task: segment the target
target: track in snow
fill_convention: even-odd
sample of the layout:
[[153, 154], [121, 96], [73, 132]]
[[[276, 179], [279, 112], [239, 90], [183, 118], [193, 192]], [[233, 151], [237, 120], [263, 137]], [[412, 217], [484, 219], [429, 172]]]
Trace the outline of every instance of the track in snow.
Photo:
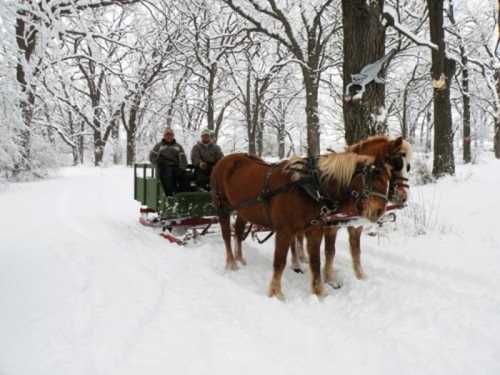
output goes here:
[[[224, 271], [224, 253], [221, 240], [213, 236], [200, 245], [183, 248], [168, 244], [151, 229], [138, 225], [137, 205], [132, 199], [132, 171], [124, 168], [76, 168], [65, 170], [60, 177], [40, 182], [12, 185], [0, 194], [0, 204], [3, 214], [0, 218], [0, 374], [165, 374], [260, 373], [295, 374], [331, 371], [353, 374], [443, 374], [500, 373], [500, 301], [499, 286], [500, 243], [496, 213], [500, 211], [500, 163], [491, 161], [484, 165], [461, 167], [455, 177], [446, 179], [437, 185], [413, 189], [415, 195], [429, 201], [433, 195], [439, 203], [435, 228], [424, 236], [412, 237], [404, 227], [382, 241], [364, 236], [362, 260], [369, 279], [359, 282], [352, 275], [345, 233], [338, 243], [336, 267], [345, 284], [321, 302], [309, 294], [308, 275], [298, 275], [288, 269], [284, 276], [285, 303], [267, 298], [266, 293], [272, 266], [272, 243], [262, 246], [247, 240], [244, 247], [249, 265], [232, 274]], [[476, 200], [472, 207], [464, 207], [463, 201], [472, 197]]]

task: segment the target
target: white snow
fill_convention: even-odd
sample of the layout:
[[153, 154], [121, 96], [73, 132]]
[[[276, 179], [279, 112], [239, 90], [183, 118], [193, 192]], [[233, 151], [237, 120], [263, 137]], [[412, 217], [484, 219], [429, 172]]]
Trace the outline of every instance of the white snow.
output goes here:
[[138, 225], [138, 205], [132, 199], [132, 170], [124, 168], [69, 168], [58, 177], [39, 182], [10, 185], [0, 193], [0, 374], [86, 374], [310, 374], [319, 373], [366, 374], [500, 374], [500, 275], [499, 198], [500, 162], [491, 160], [479, 165], [459, 167], [456, 177], [447, 178], [437, 184], [412, 189], [414, 201], [425, 204], [433, 217], [425, 235], [412, 237], [409, 217], [398, 230], [381, 239], [362, 236], [362, 259], [368, 278], [360, 282], [353, 277], [345, 231], [338, 240], [336, 266], [345, 285], [321, 301], [309, 294], [308, 275], [295, 274], [288, 268], [284, 276], [284, 291], [288, 300], [283, 303], [266, 296], [272, 265], [272, 244], [259, 245], [247, 240], [244, 247], [249, 265], [232, 274], [225, 271], [222, 241], [217, 237], [208, 237], [203, 244], [183, 248], [169, 244], [151, 229]]

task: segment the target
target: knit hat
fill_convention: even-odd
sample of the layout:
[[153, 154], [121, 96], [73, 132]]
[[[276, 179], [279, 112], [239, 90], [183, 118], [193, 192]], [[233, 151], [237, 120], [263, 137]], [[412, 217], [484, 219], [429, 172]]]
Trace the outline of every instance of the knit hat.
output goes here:
[[207, 135], [211, 136], [212, 134], [211, 130], [207, 128], [203, 129], [201, 132], [201, 136], [206, 135]]

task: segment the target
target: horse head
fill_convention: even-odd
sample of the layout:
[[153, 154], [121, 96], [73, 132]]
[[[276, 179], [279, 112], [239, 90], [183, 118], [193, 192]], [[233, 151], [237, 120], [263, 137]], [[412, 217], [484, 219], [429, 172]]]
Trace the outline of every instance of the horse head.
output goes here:
[[390, 178], [390, 171], [383, 158], [356, 154], [349, 152], [322, 156], [319, 161], [319, 167], [322, 183], [322, 187], [327, 197], [336, 196], [341, 204], [340, 211], [347, 213], [353, 216], [362, 216], [373, 222], [377, 221], [384, 213], [388, 198], [388, 194]]
[[389, 191], [389, 200], [397, 204], [404, 204], [408, 200], [409, 194], [408, 174], [409, 174], [411, 166], [411, 160], [412, 154], [411, 145], [401, 137], [391, 141], [387, 152], [386, 161], [391, 167], [391, 177]]
[[391, 170], [391, 176], [389, 192], [389, 201], [399, 204], [403, 204], [407, 201], [409, 193], [408, 177], [408, 173], [410, 169], [411, 153], [411, 145], [401, 137], [391, 140], [389, 137], [381, 135], [370, 137], [346, 148], [346, 152], [354, 152], [363, 155], [368, 155], [384, 159]]

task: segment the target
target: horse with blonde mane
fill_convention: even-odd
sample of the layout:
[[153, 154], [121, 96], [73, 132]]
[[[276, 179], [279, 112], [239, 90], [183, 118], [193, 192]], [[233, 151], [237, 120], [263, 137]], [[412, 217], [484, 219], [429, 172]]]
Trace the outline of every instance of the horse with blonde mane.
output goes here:
[[236, 210], [240, 224], [248, 222], [270, 228], [276, 233], [273, 267], [273, 273], [268, 293], [270, 297], [284, 298], [282, 290], [281, 279], [291, 241], [297, 233], [304, 233], [307, 239], [307, 248], [311, 273], [311, 285], [312, 293], [321, 296], [324, 292], [321, 274], [320, 245], [323, 234], [323, 228], [326, 217], [333, 211], [351, 216], [362, 216], [374, 222], [384, 213], [389, 185], [390, 171], [384, 162], [386, 155], [377, 158], [346, 152], [302, 159], [296, 158], [275, 164], [269, 164], [258, 158], [244, 154], [232, 154], [225, 157], [216, 164], [211, 176], [213, 203], [217, 210], [226, 250], [226, 269], [237, 270], [237, 260], [244, 264], [241, 248], [242, 228], [235, 227], [237, 241], [237, 256], [232, 253], [231, 238], [230, 213]]
[[[389, 155], [388, 163], [392, 166], [392, 176], [389, 191], [389, 201], [397, 205], [401, 205], [405, 204], [409, 196], [408, 174], [410, 170], [410, 163], [412, 154], [411, 145], [401, 137], [395, 140], [397, 141], [401, 140], [401, 146], [398, 152]], [[325, 264], [323, 272], [325, 282], [335, 288], [339, 288], [341, 283], [336, 276], [333, 265], [336, 251], [335, 244], [338, 227], [332, 227], [325, 230]], [[350, 250], [352, 261], [352, 265], [356, 278], [360, 280], [365, 278], [365, 274], [361, 262], [361, 235], [363, 230], [363, 226], [347, 226], [349, 237]], [[353, 152], [361, 155], [365, 155], [377, 157], [381, 144], [390, 142], [389, 138], [385, 136], [374, 136], [345, 148], [347, 152]]]
[[[410, 164], [412, 153], [411, 145], [400, 137], [394, 140], [386, 136], [373, 136], [350, 146], [346, 147], [346, 152], [353, 152], [357, 154], [378, 157], [381, 155], [381, 150], [383, 150], [391, 144], [394, 151], [389, 154], [386, 160], [392, 170], [388, 197], [389, 201], [396, 205], [404, 205], [408, 198], [408, 174], [410, 170]], [[325, 282], [335, 288], [340, 288], [341, 282], [337, 279], [333, 265], [336, 251], [335, 244], [339, 226], [331, 226], [324, 229], [325, 247], [325, 262], [323, 273]], [[361, 262], [361, 235], [363, 230], [363, 226], [347, 226], [353, 270], [357, 279], [362, 279], [366, 277]], [[300, 233], [292, 244], [292, 268], [300, 273], [300, 263], [307, 260], [303, 248], [303, 237]], [[394, 147], [397, 143], [400, 146]]]

